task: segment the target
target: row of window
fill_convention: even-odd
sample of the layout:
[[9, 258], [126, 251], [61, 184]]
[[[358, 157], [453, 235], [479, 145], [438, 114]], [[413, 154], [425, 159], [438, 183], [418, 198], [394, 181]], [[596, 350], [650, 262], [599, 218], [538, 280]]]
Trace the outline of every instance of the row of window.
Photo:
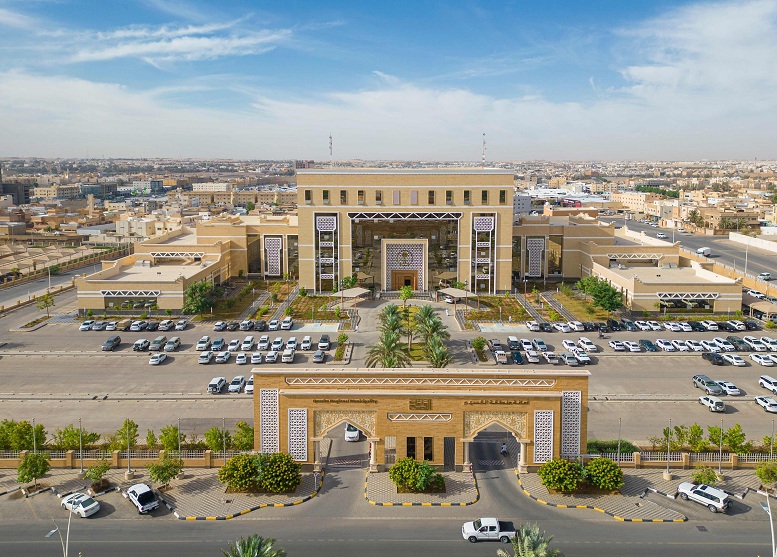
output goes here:
[[[423, 437], [423, 445], [420, 449], [423, 453], [423, 460], [429, 461], [433, 461], [433, 437]], [[416, 445], [417, 437], [407, 437], [407, 457], [409, 457], [418, 460], [418, 451]]]
[[[427, 205], [434, 205], [438, 203], [436, 190], [427, 190]], [[374, 190], [374, 205], [382, 205], [384, 201], [383, 190]], [[366, 190], [357, 190], [356, 194], [357, 200], [357, 204], [362, 205], [366, 204]], [[416, 190], [410, 190], [410, 205], [419, 205], [419, 192]], [[392, 201], [393, 205], [400, 205], [401, 195], [401, 190], [392, 190]], [[347, 205], [349, 202], [348, 198], [349, 190], [340, 190], [340, 205]], [[501, 206], [507, 204], [507, 190], [499, 190], [498, 202]], [[481, 190], [480, 201], [482, 205], [489, 205], [489, 190]], [[454, 204], [454, 194], [453, 190], [445, 190], [445, 204]], [[463, 190], [463, 204], [472, 204], [472, 192], [469, 190]], [[330, 190], [322, 190], [322, 198], [321, 200], [323, 204], [330, 204]], [[306, 189], [304, 192], [304, 200], [306, 204], [312, 203], [312, 190]]]

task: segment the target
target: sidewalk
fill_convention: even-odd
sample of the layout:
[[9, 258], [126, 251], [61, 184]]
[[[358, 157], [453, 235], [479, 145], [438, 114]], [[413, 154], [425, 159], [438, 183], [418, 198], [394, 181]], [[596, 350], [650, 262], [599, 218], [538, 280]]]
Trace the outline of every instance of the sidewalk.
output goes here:
[[446, 493], [430, 493], [426, 494], [406, 493], [399, 494], [395, 485], [389, 477], [389, 473], [368, 473], [365, 482], [365, 498], [370, 504], [380, 506], [465, 506], [473, 504], [479, 500], [479, 493], [476, 482], [468, 472], [447, 472], [442, 474], [445, 479]]

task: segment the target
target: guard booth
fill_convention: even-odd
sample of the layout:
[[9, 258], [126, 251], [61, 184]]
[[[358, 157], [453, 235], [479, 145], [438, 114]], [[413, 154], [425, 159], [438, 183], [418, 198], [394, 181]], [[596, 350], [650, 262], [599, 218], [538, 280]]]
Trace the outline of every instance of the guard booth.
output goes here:
[[587, 423], [588, 371], [578, 369], [546, 370], [512, 369], [429, 369], [317, 368], [297, 369], [260, 366], [252, 370], [257, 388], [254, 396], [255, 450], [263, 452], [289, 452], [296, 461], [319, 470], [321, 466], [319, 444], [327, 433], [348, 423], [360, 429], [369, 443], [369, 471], [383, 471], [397, 459], [411, 456], [442, 468], [461, 470], [470, 466], [469, 447], [478, 433], [495, 423], [507, 430], [521, 446], [519, 470], [528, 471], [555, 457], [574, 457], [585, 452]]

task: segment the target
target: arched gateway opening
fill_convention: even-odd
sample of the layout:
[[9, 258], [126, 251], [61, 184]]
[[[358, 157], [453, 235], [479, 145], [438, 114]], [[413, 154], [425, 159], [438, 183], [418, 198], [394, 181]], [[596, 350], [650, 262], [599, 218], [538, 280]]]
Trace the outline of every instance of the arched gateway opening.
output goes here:
[[254, 397], [255, 449], [264, 452], [288, 452], [296, 460], [315, 469], [322, 465], [322, 443], [327, 437], [345, 443], [345, 426], [348, 422], [360, 430], [359, 442], [365, 442], [366, 452], [351, 444], [353, 458], [369, 462], [370, 471], [383, 471], [397, 459], [408, 457], [428, 461], [442, 470], [469, 469], [474, 455], [473, 444], [507, 435], [509, 451], [519, 470], [534, 469], [556, 456], [577, 456], [585, 448], [587, 420], [584, 403], [588, 396], [588, 371], [579, 369], [543, 370], [493, 368], [485, 369], [451, 369], [275, 368], [263, 366], [252, 369], [256, 384], [263, 386]]

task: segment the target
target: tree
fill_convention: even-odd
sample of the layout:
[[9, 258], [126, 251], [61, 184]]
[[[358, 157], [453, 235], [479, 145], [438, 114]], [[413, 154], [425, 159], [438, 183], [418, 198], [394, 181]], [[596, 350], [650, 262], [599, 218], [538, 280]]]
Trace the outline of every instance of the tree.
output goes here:
[[76, 450], [82, 446], [87, 446], [92, 445], [98, 442], [100, 438], [100, 434], [95, 432], [91, 432], [81, 429], [81, 438], [79, 441], [79, 429], [74, 427], [72, 423], [61, 429], [57, 428], [54, 433], [52, 440], [52, 447], [59, 450]]
[[101, 458], [93, 465], [87, 468], [84, 474], [84, 478], [91, 479], [95, 483], [100, 483], [109, 470], [111, 465], [105, 458]]
[[224, 557], [286, 557], [286, 552], [282, 549], [273, 547], [276, 540], [271, 538], [264, 538], [256, 534], [244, 538], [242, 537], [234, 543], [233, 547], [230, 543], [229, 551], [222, 550]]
[[26, 453], [21, 459], [20, 463], [17, 469], [18, 476], [17, 478], [19, 483], [26, 483], [33, 481], [37, 490], [37, 479], [46, 474], [50, 467], [49, 458], [46, 453]]
[[49, 266], [49, 271], [51, 275], [57, 275], [61, 270], [61, 266], [57, 264]]
[[574, 491], [583, 480], [583, 468], [578, 462], [572, 462], [559, 458], [548, 461], [539, 468], [538, 473], [544, 486], [549, 489], [563, 492]]
[[297, 462], [287, 453], [274, 453], [269, 456], [264, 464], [260, 469], [260, 484], [262, 489], [274, 493], [284, 493], [293, 492], [300, 484], [302, 479], [301, 472], [301, 465]]
[[146, 437], [146, 445], [149, 450], [153, 450], [157, 448], [158, 442], [157, 436], [152, 429], [148, 429]]
[[252, 202], [247, 202], [246, 205], [246, 210], [249, 212], [253, 211], [255, 208], [255, 204]]
[[184, 293], [184, 303], [181, 311], [187, 314], [200, 314], [206, 312], [212, 305], [214, 289], [213, 285], [209, 282], [205, 280], [201, 280], [193, 283], [188, 286]]
[[[177, 451], [179, 447], [179, 430], [177, 426], [172, 424], [161, 428], [159, 438], [158, 436], [158, 441], [164, 451]], [[185, 436], [182, 436], [180, 440], [180, 444], [183, 444], [185, 440]]]
[[227, 430], [214, 426], [205, 432], [204, 436], [206, 444], [210, 450], [218, 452], [229, 450], [232, 444], [231, 433]]
[[224, 466], [219, 469], [218, 474], [218, 480], [225, 484], [231, 489], [237, 491], [253, 491], [258, 489], [261, 461], [262, 457], [267, 457], [264, 454], [254, 455], [243, 453], [234, 456], [227, 461]]
[[232, 445], [236, 450], [245, 451], [253, 450], [254, 446], [254, 428], [246, 423], [245, 421], [240, 421], [236, 423], [236, 429], [232, 437]]
[[400, 336], [398, 331], [386, 330], [382, 333], [377, 343], [368, 348], [365, 364], [368, 367], [376, 367], [378, 363], [384, 368], [403, 368], [411, 361], [407, 347], [400, 344]]
[[183, 459], [175, 458], [166, 454], [159, 462], [148, 464], [149, 475], [152, 480], [156, 482], [161, 483], [164, 487], [168, 486], [169, 482], [181, 473], [184, 467]]
[[[558, 550], [548, 548], [554, 537], [546, 537], [545, 531], [541, 532], [538, 525], [534, 524], [529, 525], [521, 525], [516, 532], [516, 536], [511, 540], [514, 557], [563, 557], [563, 553]], [[498, 557], [511, 557], [508, 552], [503, 549], [498, 549], [497, 552]]]
[[407, 301], [413, 298], [413, 291], [411, 287], [406, 285], [400, 288], [399, 296], [403, 303], [403, 308], [405, 308]]
[[699, 465], [695, 471], [691, 475], [692, 481], [696, 484], [700, 484], [715, 485], [717, 480], [717, 476], [714, 470], [707, 466]]
[[432, 368], [443, 368], [450, 364], [452, 358], [446, 346], [438, 336], [431, 336], [425, 345], [424, 350], [425, 355], [429, 363]]
[[51, 294], [43, 294], [38, 299], [37, 308], [41, 310], [47, 310], [47, 317], [50, 317], [50, 313], [49, 308], [54, 307], [55, 305], [54, 296]]
[[752, 443], [746, 441], [746, 435], [742, 429], [741, 425], [737, 423], [731, 428], [723, 432], [723, 443], [728, 446], [731, 451], [738, 454], [742, 454], [748, 452], [752, 449]]
[[471, 341], [472, 346], [476, 351], [480, 352], [484, 350], [487, 343], [487, 341], [483, 336], [478, 336]]
[[46, 441], [47, 432], [42, 424], [36, 424], [34, 428], [30, 422], [23, 420], [18, 422], [11, 420], [3, 420], [0, 435], [3, 445], [8, 449], [17, 451], [26, 450], [32, 450], [37, 447], [40, 448]]
[[756, 466], [755, 473], [764, 486], [768, 486], [777, 482], [777, 461], [765, 461], [760, 463]]
[[122, 428], [121, 428], [115, 432], [112, 450], [132, 450], [136, 447], [139, 434], [138, 433], [138, 426], [132, 419], [125, 419]]

